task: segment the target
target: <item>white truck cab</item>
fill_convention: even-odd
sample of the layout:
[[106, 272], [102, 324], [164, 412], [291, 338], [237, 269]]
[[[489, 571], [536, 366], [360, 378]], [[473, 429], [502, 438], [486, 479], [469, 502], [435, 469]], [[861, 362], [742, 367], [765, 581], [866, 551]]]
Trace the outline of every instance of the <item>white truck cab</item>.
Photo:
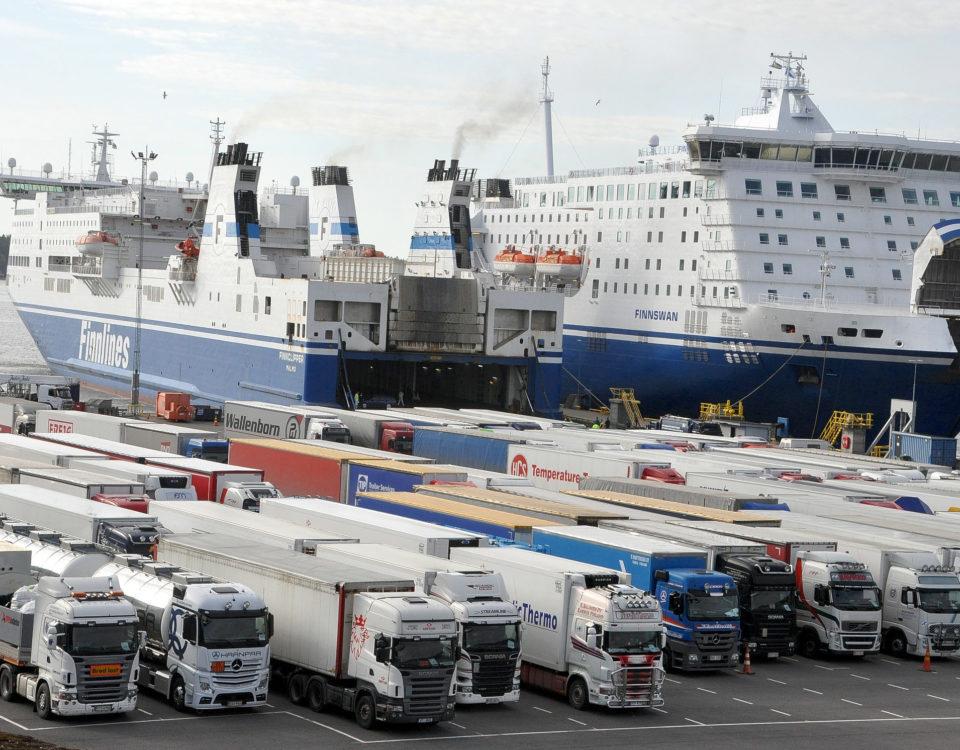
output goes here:
[[259, 512], [261, 499], [282, 497], [281, 493], [270, 482], [254, 482], [248, 481], [240, 482], [228, 481], [223, 484], [220, 501], [223, 505], [253, 512]]

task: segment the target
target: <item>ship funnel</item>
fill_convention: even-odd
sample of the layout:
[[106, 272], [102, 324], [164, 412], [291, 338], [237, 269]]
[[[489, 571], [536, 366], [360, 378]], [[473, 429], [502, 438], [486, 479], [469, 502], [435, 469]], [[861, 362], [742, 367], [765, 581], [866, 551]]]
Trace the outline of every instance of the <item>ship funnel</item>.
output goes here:
[[337, 166], [329, 165], [327, 166], [318, 166], [312, 168], [312, 180], [314, 186], [347, 186], [349, 182], [348, 168], [341, 166]]

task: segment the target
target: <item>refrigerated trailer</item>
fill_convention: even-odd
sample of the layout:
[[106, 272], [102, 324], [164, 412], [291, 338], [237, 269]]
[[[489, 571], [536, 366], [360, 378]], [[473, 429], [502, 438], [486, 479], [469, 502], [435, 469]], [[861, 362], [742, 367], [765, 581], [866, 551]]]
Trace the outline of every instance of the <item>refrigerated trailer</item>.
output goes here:
[[688, 485], [670, 484], [643, 479], [613, 477], [587, 476], [579, 484], [579, 489], [610, 491], [675, 502], [729, 511], [750, 510], [777, 510], [782, 509], [777, 498], [767, 498], [746, 494], [733, 494], [706, 490]]
[[188, 473], [162, 467], [157, 467], [125, 460], [93, 461], [69, 459], [69, 467], [95, 473], [104, 477], [112, 477], [138, 483], [144, 486], [146, 495], [152, 500], [197, 500], [196, 492], [193, 487], [191, 477]]
[[36, 435], [29, 437], [10, 434], [0, 434], [0, 460], [6, 465], [13, 465], [18, 461], [27, 461], [45, 464], [51, 466], [68, 467], [70, 459], [105, 460], [105, 456], [93, 450], [82, 449], [72, 445], [35, 439]]
[[284, 497], [264, 500], [261, 506], [261, 516], [265, 518], [276, 518], [320, 530], [324, 533], [358, 539], [362, 543], [381, 543], [449, 559], [450, 548], [486, 546], [489, 542], [485, 535], [450, 528], [400, 517], [391, 514], [314, 498]]
[[670, 517], [729, 523], [736, 525], [763, 526], [777, 527], [780, 523], [779, 516], [775, 513], [749, 512], [721, 510], [704, 506], [690, 505], [680, 502], [641, 497], [637, 495], [606, 490], [578, 490], [564, 490], [564, 494], [576, 499], [583, 498], [646, 511], [663, 515], [665, 519]]
[[98, 495], [128, 496], [142, 498], [145, 492], [143, 484], [118, 480], [113, 481], [92, 469], [88, 471], [76, 469], [64, 469], [57, 467], [50, 467], [45, 469], [23, 468], [19, 470], [19, 484], [40, 487], [87, 499], [93, 499]]
[[186, 534], [163, 539], [160, 556], [172, 563], [240, 581], [261, 595], [275, 616], [275, 630], [270, 644], [274, 674], [284, 681], [293, 704], [307, 703], [317, 712], [331, 705], [351, 712], [362, 727], [370, 729], [378, 722], [433, 724], [453, 717], [455, 705], [454, 685], [457, 627], [452, 610], [446, 604], [414, 594], [414, 582], [344, 561], [330, 562], [292, 551], [216, 534]]

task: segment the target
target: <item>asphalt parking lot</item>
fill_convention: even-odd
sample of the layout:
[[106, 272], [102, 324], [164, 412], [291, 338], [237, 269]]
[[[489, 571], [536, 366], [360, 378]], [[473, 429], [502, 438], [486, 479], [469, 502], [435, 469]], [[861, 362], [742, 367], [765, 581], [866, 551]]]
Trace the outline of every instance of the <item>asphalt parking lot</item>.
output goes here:
[[443, 747], [511, 747], [521, 743], [528, 749], [583, 746], [636, 747], [640, 741], [671, 749], [709, 742], [710, 748], [759, 747], [798, 747], [826, 741], [845, 750], [888, 747], [953, 748], [960, 746], [960, 660], [935, 660], [933, 673], [922, 672], [918, 660], [900, 661], [881, 655], [859, 660], [786, 660], [755, 663], [753, 677], [734, 673], [668, 674], [664, 708], [629, 712], [595, 710], [575, 712], [561, 699], [527, 690], [518, 705], [459, 707], [455, 720], [435, 727], [392, 727], [364, 732], [345, 714], [334, 712], [319, 714], [292, 705], [284, 696], [274, 693], [267, 708], [256, 711], [184, 716], [146, 693], [141, 696], [138, 710], [124, 717], [106, 719], [41, 721], [27, 703], [0, 704], [0, 717], [5, 729], [74, 748], [122, 747], [126, 750], [179, 747], [224, 748], [281, 748], [319, 744], [337, 750], [355, 745], [427, 745]]

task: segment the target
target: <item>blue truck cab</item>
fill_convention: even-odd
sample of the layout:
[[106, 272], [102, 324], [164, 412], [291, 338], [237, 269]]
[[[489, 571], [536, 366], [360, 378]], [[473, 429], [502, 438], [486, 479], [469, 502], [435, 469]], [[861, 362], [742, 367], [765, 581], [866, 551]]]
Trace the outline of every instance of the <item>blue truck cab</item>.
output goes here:
[[739, 663], [739, 605], [736, 581], [727, 574], [708, 570], [708, 551], [694, 547], [652, 537], [605, 528], [581, 526], [572, 527], [538, 527], [533, 529], [532, 541], [535, 547], [549, 554], [620, 570], [630, 574], [632, 585], [654, 595], [660, 605], [667, 634], [667, 645], [664, 651], [664, 667], [693, 671], [732, 668]]
[[226, 463], [228, 454], [228, 441], [225, 439], [211, 439], [191, 438], [185, 446], [184, 455], [191, 458], [198, 458], [221, 463]]

